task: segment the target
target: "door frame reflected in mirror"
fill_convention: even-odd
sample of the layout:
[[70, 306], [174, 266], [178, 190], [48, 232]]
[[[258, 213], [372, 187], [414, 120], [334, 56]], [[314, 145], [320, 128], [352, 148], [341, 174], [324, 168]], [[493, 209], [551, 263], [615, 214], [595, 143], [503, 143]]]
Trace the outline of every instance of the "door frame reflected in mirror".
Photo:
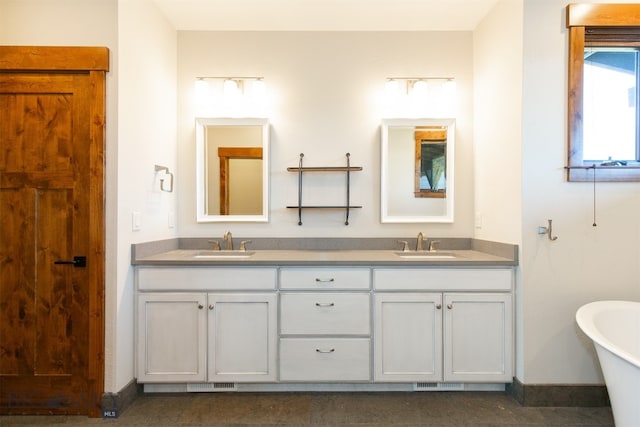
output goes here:
[[[269, 222], [269, 177], [270, 173], [269, 162], [269, 144], [270, 140], [269, 121], [265, 118], [196, 118], [196, 210], [198, 223], [217, 222]], [[207, 128], [218, 126], [253, 126], [260, 127], [262, 164], [262, 213], [253, 215], [237, 215], [213, 214], [208, 211], [207, 166], [211, 160], [207, 156], [212, 155], [207, 148]], [[218, 156], [217, 149], [213, 155]], [[218, 183], [216, 189], [220, 188]]]
[[[381, 129], [381, 223], [452, 223], [454, 219], [454, 162], [455, 140], [455, 119], [415, 118], [417, 119], [383, 119]], [[426, 197], [418, 193], [421, 163], [418, 157], [419, 142], [415, 132], [425, 127], [437, 127], [446, 131], [445, 165], [446, 191], [437, 197]]]
[[446, 153], [447, 143], [447, 128], [444, 126], [416, 126], [414, 133], [415, 143], [415, 185], [414, 196], [418, 198], [446, 198], [446, 165], [447, 157]]

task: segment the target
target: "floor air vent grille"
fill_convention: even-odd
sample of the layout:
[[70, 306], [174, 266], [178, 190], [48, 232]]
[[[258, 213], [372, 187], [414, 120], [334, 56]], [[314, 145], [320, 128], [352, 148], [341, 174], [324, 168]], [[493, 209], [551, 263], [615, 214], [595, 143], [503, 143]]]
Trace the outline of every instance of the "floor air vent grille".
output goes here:
[[437, 383], [423, 382], [419, 382], [414, 384], [414, 391], [464, 391], [464, 384], [460, 383]]
[[237, 391], [237, 383], [194, 383], [192, 384], [187, 384], [187, 392], [220, 392]]

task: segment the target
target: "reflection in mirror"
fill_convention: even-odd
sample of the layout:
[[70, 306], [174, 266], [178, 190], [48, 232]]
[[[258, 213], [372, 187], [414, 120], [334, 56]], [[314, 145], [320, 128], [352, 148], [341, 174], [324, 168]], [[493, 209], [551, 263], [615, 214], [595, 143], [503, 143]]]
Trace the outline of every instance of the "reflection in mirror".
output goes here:
[[269, 134], [267, 119], [237, 119], [197, 118], [196, 123], [196, 149], [197, 165], [196, 169], [197, 207], [197, 222], [268, 222]]
[[454, 199], [453, 186], [455, 123], [454, 119], [387, 119], [382, 122], [381, 139], [381, 223], [392, 223], [453, 222], [453, 205]]
[[440, 126], [417, 126], [414, 132], [415, 144], [415, 197], [442, 198], [446, 197], [446, 159], [447, 131], [446, 127]]

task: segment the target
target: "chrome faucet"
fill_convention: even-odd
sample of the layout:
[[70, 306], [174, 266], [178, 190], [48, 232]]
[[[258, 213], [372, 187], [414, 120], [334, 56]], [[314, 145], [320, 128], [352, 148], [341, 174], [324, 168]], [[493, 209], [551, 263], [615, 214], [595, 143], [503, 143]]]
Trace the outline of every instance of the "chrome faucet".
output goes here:
[[422, 232], [419, 232], [417, 238], [416, 251], [422, 251], [425, 249], [423, 248], [424, 242], [424, 236]]
[[233, 243], [232, 234], [230, 231], [226, 231], [224, 234], [223, 238], [225, 241], [226, 245], [225, 249], [228, 250], [233, 250]]

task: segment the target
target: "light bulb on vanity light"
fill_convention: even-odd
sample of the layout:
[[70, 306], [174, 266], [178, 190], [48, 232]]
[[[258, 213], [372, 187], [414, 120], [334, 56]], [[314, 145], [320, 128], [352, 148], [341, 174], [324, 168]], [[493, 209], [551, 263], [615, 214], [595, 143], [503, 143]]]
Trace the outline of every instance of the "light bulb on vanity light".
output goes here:
[[223, 85], [223, 91], [225, 96], [232, 96], [237, 94], [239, 90], [239, 85], [237, 80], [231, 79], [225, 79]]
[[427, 90], [427, 81], [423, 80], [418, 80], [413, 83], [412, 90], [412, 95], [422, 98], [426, 98]]
[[259, 78], [252, 81], [252, 91], [255, 97], [263, 97], [265, 93], [265, 84], [263, 79]]
[[212, 98], [211, 86], [210, 86], [209, 82], [202, 78], [196, 78], [194, 85], [194, 95], [195, 107], [198, 115], [206, 114], [208, 108], [209, 108]]
[[195, 81], [194, 86], [195, 92], [197, 96], [207, 95], [210, 89], [209, 83], [203, 78], [197, 78]]
[[400, 83], [398, 80], [392, 79], [388, 79], [385, 84], [385, 91], [387, 96], [397, 96], [400, 92]]

